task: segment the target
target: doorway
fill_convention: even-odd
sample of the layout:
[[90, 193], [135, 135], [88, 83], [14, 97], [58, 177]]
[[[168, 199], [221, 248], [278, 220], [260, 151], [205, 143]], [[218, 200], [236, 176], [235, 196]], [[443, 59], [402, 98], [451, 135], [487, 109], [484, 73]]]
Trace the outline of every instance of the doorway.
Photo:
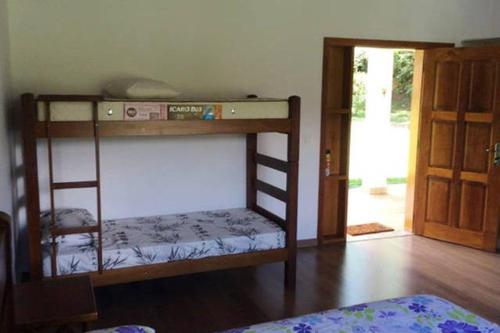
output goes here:
[[[361, 240], [384, 237], [391, 237], [411, 234], [412, 224], [411, 218], [405, 225], [405, 218], [410, 149], [411, 110], [416, 51], [412, 49], [405, 49], [354, 47], [351, 125], [350, 134], [348, 199], [346, 240]], [[324, 172], [329, 172], [327, 166]]]
[[[398, 231], [412, 230], [415, 177], [420, 101], [420, 89], [412, 89], [421, 86], [424, 50], [436, 48], [453, 47], [453, 44], [439, 43], [368, 40], [332, 38], [325, 38], [324, 43], [321, 135], [318, 221], [318, 242], [322, 243], [345, 241], [347, 237], [347, 228], [349, 217], [353, 223], [375, 223], [382, 219], [372, 214], [360, 214], [368, 211], [365, 204], [349, 205], [349, 200], [356, 200], [356, 196], [351, 197], [351, 190], [368, 188], [368, 193], [364, 198], [366, 202], [373, 202], [368, 198], [375, 197], [377, 190], [382, 192], [384, 188], [376, 189], [377, 179], [369, 179], [366, 175], [356, 176], [355, 170], [378, 161], [377, 147], [369, 150], [376, 155], [367, 160], [367, 146], [371, 143], [360, 121], [370, 115], [361, 107], [355, 108], [364, 102], [353, 96], [360, 83], [355, 81], [355, 66], [362, 72], [368, 64], [359, 54], [373, 48], [392, 54], [397, 50], [400, 57], [412, 58], [409, 66], [413, 67], [411, 73], [411, 92], [406, 94], [406, 99], [394, 102], [390, 98], [389, 108], [403, 104], [408, 109], [386, 113], [386, 121], [390, 129], [391, 119], [394, 124], [394, 132], [406, 138], [401, 142], [388, 142], [406, 148], [397, 159], [399, 166], [394, 166], [394, 171], [377, 174], [378, 182], [385, 186], [388, 194], [396, 190], [397, 213]], [[392, 200], [379, 200], [383, 204]], [[356, 155], [351, 162], [351, 153]], [[391, 154], [387, 154], [387, 159], [391, 159]], [[356, 212], [359, 220], [355, 222]], [[386, 88], [385, 95], [390, 95]], [[369, 186], [373, 187], [371, 195]], [[392, 166], [386, 160], [386, 165]], [[381, 119], [374, 119], [375, 123]], [[390, 149], [383, 150], [390, 153]]]
[[[349, 173], [355, 54], [355, 47], [366, 47], [390, 49], [415, 49], [415, 53], [410, 118], [410, 130], [407, 186], [405, 209], [405, 227], [414, 231], [418, 235], [489, 251], [500, 250], [500, 222], [499, 218], [500, 178], [500, 46], [455, 48], [452, 44], [325, 38], [324, 49], [321, 131], [318, 241], [321, 243], [346, 240], [350, 178]], [[368, 163], [375, 165], [379, 158], [375, 155]]]

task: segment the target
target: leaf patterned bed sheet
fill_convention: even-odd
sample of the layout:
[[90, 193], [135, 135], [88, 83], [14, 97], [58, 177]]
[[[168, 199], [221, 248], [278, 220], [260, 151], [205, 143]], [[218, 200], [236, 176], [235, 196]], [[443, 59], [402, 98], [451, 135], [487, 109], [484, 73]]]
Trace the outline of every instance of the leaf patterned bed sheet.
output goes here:
[[[285, 233], [278, 225], [253, 211], [245, 208], [232, 209], [168, 215], [110, 220], [103, 221], [103, 269], [112, 269], [184, 260], [276, 249], [285, 247]], [[97, 234], [81, 234], [57, 237], [57, 274], [61, 275], [97, 271]], [[51, 276], [50, 242], [43, 242], [44, 254], [44, 276]]]

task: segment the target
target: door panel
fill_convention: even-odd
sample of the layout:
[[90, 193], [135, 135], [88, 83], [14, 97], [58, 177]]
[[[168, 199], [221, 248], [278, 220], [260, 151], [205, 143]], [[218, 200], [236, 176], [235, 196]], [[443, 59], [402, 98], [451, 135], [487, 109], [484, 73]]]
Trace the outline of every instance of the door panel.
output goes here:
[[488, 169], [489, 155], [484, 147], [489, 147], [491, 138], [491, 125], [483, 123], [466, 122], [464, 155], [463, 168], [461, 168], [465, 171], [481, 173], [486, 173]]
[[500, 48], [484, 48], [440, 49], [427, 50], [424, 55], [420, 137], [417, 167], [415, 210], [415, 230], [417, 234], [491, 251], [495, 251], [498, 233], [500, 194], [499, 167], [493, 165], [493, 146], [500, 138]]
[[486, 187], [484, 184], [475, 182], [463, 181], [461, 188], [461, 198], [460, 213], [459, 228], [475, 231], [482, 231], [484, 223], [484, 211], [486, 195]]
[[[448, 204], [450, 196], [450, 180], [445, 178], [429, 177], [427, 181], [428, 182], [427, 187], [428, 191], [427, 195], [426, 214], [426, 220], [430, 222], [445, 224], [448, 224], [449, 218], [449, 209]], [[439, 205], [432, 204], [435, 202], [442, 202], [445, 204]]]
[[457, 111], [457, 107], [459, 88], [458, 84], [460, 76], [460, 62], [444, 61], [436, 64], [435, 85], [435, 90], [433, 110], [436, 111]]
[[455, 123], [447, 121], [433, 120], [431, 124], [432, 128], [430, 156], [430, 167], [451, 168], [453, 162], [453, 158], [455, 135]]
[[495, 73], [496, 63], [493, 61], [486, 61], [480, 60], [478, 61], [472, 61], [471, 66], [471, 80], [470, 93], [471, 91], [469, 106], [467, 112], [492, 112], [493, 100], [495, 88]]

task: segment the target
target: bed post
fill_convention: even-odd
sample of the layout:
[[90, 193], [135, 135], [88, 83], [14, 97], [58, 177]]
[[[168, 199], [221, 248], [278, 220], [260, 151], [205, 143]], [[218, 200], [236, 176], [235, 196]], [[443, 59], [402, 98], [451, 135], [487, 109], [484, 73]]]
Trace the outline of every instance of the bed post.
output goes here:
[[299, 156], [300, 134], [300, 97], [296, 96], [292, 96], [288, 99], [289, 105], [289, 116], [291, 123], [291, 128], [288, 137], [288, 163], [289, 167], [287, 175], [287, 188], [288, 200], [286, 209], [287, 237], [288, 258], [285, 264], [285, 285], [287, 289], [294, 289], [296, 280], [296, 266], [297, 244], [297, 218], [298, 196], [298, 180]]
[[28, 93], [21, 96], [22, 111], [23, 123], [22, 127], [23, 137], [23, 159], [25, 175], [25, 192], [26, 204], [27, 226], [29, 246], [29, 252], [30, 276], [32, 280], [39, 280], [43, 278], [42, 269], [41, 234], [39, 222], [40, 214], [39, 189], [38, 178], [37, 149], [37, 144], [35, 132], [36, 114], [36, 105], [35, 98], [33, 94]]
[[257, 192], [256, 188], [257, 172], [256, 156], [257, 150], [257, 133], [250, 133], [246, 135], [246, 205], [248, 209], [255, 210], [256, 208], [256, 202]]

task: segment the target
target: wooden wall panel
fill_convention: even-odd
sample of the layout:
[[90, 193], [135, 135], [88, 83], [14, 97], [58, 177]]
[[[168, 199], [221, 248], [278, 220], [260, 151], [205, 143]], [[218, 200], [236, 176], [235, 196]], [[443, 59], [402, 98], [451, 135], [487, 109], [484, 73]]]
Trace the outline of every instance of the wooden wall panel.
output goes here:
[[455, 125], [453, 122], [437, 121], [433, 121], [431, 131], [430, 154], [429, 158], [431, 167], [451, 168], [453, 163], [453, 157], [455, 137]]
[[[325, 61], [324, 75], [327, 77], [336, 78], [345, 76], [344, 75], [346, 64], [345, 50], [344, 48], [330, 47], [325, 49], [325, 59], [330, 59], [333, 61]], [[342, 83], [335, 80], [324, 80], [324, 108], [331, 110], [337, 110], [345, 107], [344, 99], [345, 89]]]
[[461, 198], [459, 224], [459, 228], [475, 231], [482, 231], [484, 222], [484, 214], [486, 194], [486, 185], [479, 183], [467, 182], [463, 182], [461, 188]]
[[428, 177], [427, 194], [427, 200], [425, 216], [426, 216], [426, 221], [444, 224], [448, 224], [449, 217], [449, 213], [450, 185], [450, 181], [449, 179], [434, 177]]
[[324, 151], [329, 150], [331, 154], [330, 170], [331, 174], [339, 174], [340, 170], [340, 160], [338, 157], [341, 149], [342, 139], [342, 124], [337, 114], [327, 114], [325, 122], [326, 122], [324, 127], [325, 129], [324, 133], [330, 140], [325, 141], [325, 146]]
[[486, 150], [489, 148], [491, 137], [491, 130], [489, 124], [479, 123], [466, 123], [464, 147], [464, 153], [463, 170], [470, 172], [479, 172], [483, 173], [487, 172], [489, 163], [489, 154]]
[[348, 177], [348, 173], [349, 163], [348, 164], [350, 149], [350, 135], [351, 121], [351, 117], [350, 113], [348, 114], [337, 114], [335, 121], [338, 125], [339, 130], [337, 136], [338, 134], [339, 149], [337, 155], [340, 158], [337, 158], [338, 168], [338, 174], [342, 176]]
[[325, 187], [326, 189], [324, 193], [324, 204], [321, 217], [323, 221], [328, 221], [328, 223], [324, 223], [323, 229], [323, 233], [325, 236], [334, 235], [338, 235], [338, 226], [339, 224], [337, 210], [338, 212], [338, 201], [337, 199], [339, 187], [339, 183], [335, 179], [330, 177], [325, 177]]
[[[353, 61], [354, 47], [331, 46], [325, 41], [324, 50], [322, 103], [320, 165], [318, 214], [319, 218], [318, 229], [318, 238], [320, 242], [341, 239], [345, 239], [345, 230], [347, 210], [347, 195], [349, 147], [351, 114]], [[326, 151], [330, 151], [330, 161], [329, 174], [326, 173]]]
[[337, 217], [338, 221], [337, 230], [337, 234], [342, 235], [345, 237], [346, 233], [348, 213], [348, 201], [349, 181], [347, 176], [345, 179], [339, 179], [338, 186], [338, 202]]

